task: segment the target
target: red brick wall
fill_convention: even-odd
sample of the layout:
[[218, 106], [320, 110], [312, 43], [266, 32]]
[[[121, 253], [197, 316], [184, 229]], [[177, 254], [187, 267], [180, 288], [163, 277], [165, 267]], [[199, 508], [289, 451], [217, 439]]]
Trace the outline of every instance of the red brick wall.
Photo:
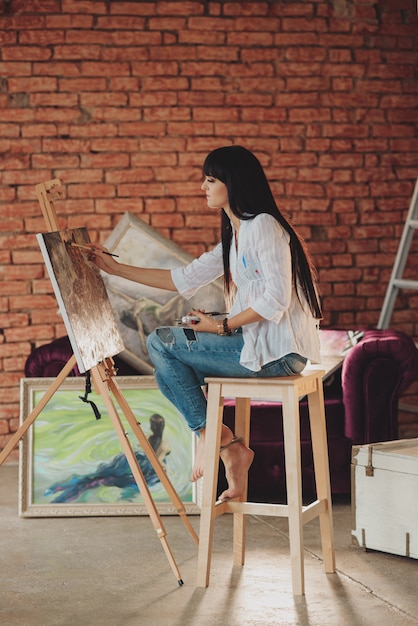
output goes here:
[[[218, 218], [208, 214], [199, 189], [202, 162], [209, 149], [238, 142], [253, 150], [263, 162], [281, 207], [307, 240], [318, 266], [325, 313], [324, 327], [347, 328], [376, 326], [418, 170], [417, 98], [418, 26], [415, 0], [310, 0], [267, 2], [38, 0], [0, 0], [0, 214], [0, 448], [18, 425], [19, 383], [27, 356], [33, 348], [65, 333], [34, 234], [46, 230], [34, 190], [36, 184], [59, 176], [66, 186], [66, 199], [55, 204], [61, 228], [87, 226], [93, 240], [104, 240], [127, 209], [196, 255], [213, 245], [218, 237]], [[398, 300], [392, 324], [418, 339], [417, 293], [403, 293]], [[414, 245], [406, 274], [412, 276], [417, 267], [418, 247]], [[404, 417], [411, 434], [417, 416]]]

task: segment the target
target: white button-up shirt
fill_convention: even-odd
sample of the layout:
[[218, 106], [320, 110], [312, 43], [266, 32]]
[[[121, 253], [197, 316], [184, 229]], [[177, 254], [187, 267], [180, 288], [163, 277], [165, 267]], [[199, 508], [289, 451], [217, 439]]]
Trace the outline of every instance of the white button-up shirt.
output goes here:
[[[253, 371], [259, 371], [261, 367], [290, 353], [297, 353], [313, 362], [320, 362], [319, 345], [318, 322], [312, 315], [307, 304], [302, 307], [294, 289], [291, 272], [291, 258], [288, 234], [274, 218], [268, 214], [263, 213], [250, 220], [241, 220], [240, 224], [238, 245], [236, 249], [235, 232], [231, 246], [230, 261], [231, 275], [237, 289], [235, 300], [229, 315], [231, 317], [250, 307], [265, 319], [242, 327], [244, 345], [241, 353], [240, 364]], [[189, 299], [198, 289], [223, 275], [222, 244], [220, 243], [210, 252], [205, 253], [186, 266], [174, 269], [170, 272], [174, 283], [181, 296]]]

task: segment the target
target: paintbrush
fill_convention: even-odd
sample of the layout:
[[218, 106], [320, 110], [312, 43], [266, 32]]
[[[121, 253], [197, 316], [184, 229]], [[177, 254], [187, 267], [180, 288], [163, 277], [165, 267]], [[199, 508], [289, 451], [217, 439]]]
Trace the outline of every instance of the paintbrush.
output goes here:
[[[95, 252], [96, 250], [93, 246], [91, 249], [91, 247], [73, 242], [69, 242], [70, 247], [77, 247], [91, 252]], [[105, 251], [99, 250], [98, 252], [114, 257], [119, 257], [119, 255], [115, 254]]]

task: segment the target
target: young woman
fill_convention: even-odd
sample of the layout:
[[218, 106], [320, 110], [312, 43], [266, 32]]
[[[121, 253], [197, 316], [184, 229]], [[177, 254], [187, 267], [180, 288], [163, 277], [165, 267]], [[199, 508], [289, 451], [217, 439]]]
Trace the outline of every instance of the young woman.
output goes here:
[[[183, 414], [190, 428], [200, 436], [191, 480], [195, 481], [202, 476], [206, 417], [206, 400], [202, 387], [206, 376], [253, 377], [285, 376], [301, 373], [308, 360], [319, 362], [318, 321], [321, 317], [321, 309], [317, 293], [315, 272], [303, 242], [278, 209], [262, 167], [256, 156], [242, 146], [229, 146], [214, 150], [207, 157], [203, 166], [204, 178], [201, 188], [205, 193], [209, 209], [221, 213], [221, 241], [212, 251], [205, 253], [186, 266], [171, 270], [135, 267], [118, 263], [111, 256], [102, 254], [105, 249], [94, 245], [89, 256], [102, 270], [145, 285], [176, 291], [188, 299], [200, 288], [223, 275], [226, 299], [230, 306], [230, 314], [224, 319], [219, 321], [199, 310], [190, 311], [200, 321], [191, 327], [160, 327], [148, 336], [147, 345], [150, 357], [155, 367], [155, 377], [162, 392]], [[225, 466], [228, 488], [220, 496], [221, 500], [237, 497], [243, 492], [247, 473], [253, 459], [253, 452], [223, 424], [220, 454]]]

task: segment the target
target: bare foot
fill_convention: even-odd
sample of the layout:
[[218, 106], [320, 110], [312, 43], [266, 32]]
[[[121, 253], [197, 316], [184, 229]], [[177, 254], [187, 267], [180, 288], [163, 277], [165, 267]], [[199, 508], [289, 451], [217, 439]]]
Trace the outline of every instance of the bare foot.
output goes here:
[[205, 430], [201, 430], [198, 439], [196, 449], [195, 460], [190, 480], [191, 482], [195, 482], [203, 476], [204, 456], [205, 434]]
[[[195, 460], [191, 476], [191, 482], [195, 482], [203, 476], [204, 460], [205, 436], [205, 429], [202, 429], [199, 433], [198, 441], [196, 448]], [[233, 433], [226, 425], [222, 424], [221, 439], [221, 445], [224, 445], [230, 441], [233, 437]]]
[[249, 448], [240, 442], [236, 442], [221, 451], [221, 458], [225, 466], [225, 473], [228, 484], [228, 488], [219, 496], [219, 500], [223, 501], [234, 498], [239, 497], [244, 491], [246, 483], [248, 471], [252, 463], [254, 456], [254, 452]]

